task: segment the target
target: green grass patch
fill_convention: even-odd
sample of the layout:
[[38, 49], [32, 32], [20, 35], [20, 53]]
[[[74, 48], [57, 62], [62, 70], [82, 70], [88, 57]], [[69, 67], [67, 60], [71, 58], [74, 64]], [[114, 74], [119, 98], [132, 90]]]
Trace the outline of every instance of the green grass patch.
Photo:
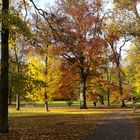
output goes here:
[[[57, 106], [58, 107], [62, 106], [65, 107], [63, 106], [68, 106], [67, 102], [69, 101], [49, 101], [48, 104], [50, 106]], [[44, 102], [40, 101], [32, 102], [28, 102], [22, 101], [20, 104], [22, 105], [20, 106], [24, 106], [28, 104], [28, 105], [32, 104], [36, 106], [44, 106]], [[72, 102], [72, 106], [79, 106], [79, 101], [70, 101]], [[88, 101], [87, 104], [88, 105], [93, 105], [93, 102], [92, 101]], [[15, 102], [11, 103], [14, 105], [15, 105]]]

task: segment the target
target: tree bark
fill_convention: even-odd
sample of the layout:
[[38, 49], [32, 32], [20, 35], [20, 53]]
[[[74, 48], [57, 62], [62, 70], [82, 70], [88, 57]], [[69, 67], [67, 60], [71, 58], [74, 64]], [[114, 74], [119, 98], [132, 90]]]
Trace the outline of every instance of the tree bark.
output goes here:
[[[118, 78], [119, 88], [119, 92], [122, 97], [123, 95], [123, 90], [122, 83], [122, 79], [121, 74], [119, 68], [118, 71]], [[126, 107], [124, 99], [121, 99], [121, 107]]]
[[[109, 75], [109, 67], [107, 63], [106, 65], [106, 74], [107, 78], [106, 76], [108, 82], [111, 82], [111, 77]], [[109, 107], [110, 105], [110, 88], [107, 88], [107, 101]], [[107, 53], [106, 56], [107, 58]]]
[[108, 106], [110, 106], [110, 89], [108, 89], [107, 92], [107, 98]]
[[45, 101], [45, 111], [49, 111], [48, 106], [48, 101]]
[[[8, 77], [9, 65], [8, 61], [9, 57], [8, 42], [9, 38], [9, 30], [8, 30], [6, 25], [5, 24], [6, 21], [3, 20], [7, 20], [6, 19], [2, 19], [1, 28], [1, 84], [0, 91], [1, 89], [0, 96], [0, 133], [5, 133], [9, 131], [8, 124], [8, 102], [9, 82]], [[9, 2], [9, 0], [2, 0], [2, 15], [6, 16], [7, 19], [8, 19]], [[6, 24], [8, 24], [7, 22]], [[7, 21], [8, 23], [8, 20]]]
[[80, 109], [87, 109], [86, 100], [86, 74], [85, 76], [84, 71], [81, 67], [80, 72]]
[[12, 91], [10, 89], [9, 94], [9, 96], [8, 97], [9, 99], [8, 102], [9, 100], [8, 105], [12, 105]]
[[16, 96], [16, 110], [20, 110], [20, 97], [18, 93]]
[[[16, 100], [16, 110], [20, 110], [20, 89], [21, 88], [17, 87], [18, 91], [17, 89]], [[18, 76], [20, 75], [20, 67], [17, 53], [16, 47], [16, 45], [14, 49], [15, 53], [16, 65], [17, 65], [16, 68]]]
[[47, 92], [45, 87], [45, 111], [49, 111], [48, 102], [48, 97]]
[[[49, 111], [48, 100], [47, 87], [45, 87], [45, 111]], [[48, 53], [47, 51], [46, 53], [46, 58], [45, 62], [46, 66], [45, 64], [46, 68], [46, 72], [45, 70], [46, 77], [48, 72], [47, 66], [48, 68]], [[47, 45], [47, 50], [48, 52], [48, 47]], [[47, 85], [46, 84], [46, 86], [47, 86]]]

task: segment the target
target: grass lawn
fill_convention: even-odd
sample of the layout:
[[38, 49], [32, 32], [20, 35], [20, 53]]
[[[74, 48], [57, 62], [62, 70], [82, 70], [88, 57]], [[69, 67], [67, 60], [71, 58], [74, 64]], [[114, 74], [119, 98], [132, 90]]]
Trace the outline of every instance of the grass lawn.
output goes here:
[[9, 109], [9, 121], [10, 131], [8, 134], [0, 135], [0, 140], [79, 140], [83, 138], [93, 130], [97, 124], [102, 118], [104, 115], [111, 112], [111, 110], [106, 111], [102, 109], [98, 110], [99, 109], [93, 110], [95, 109], [81, 110], [77, 107], [50, 107], [50, 111], [49, 112], [45, 112], [42, 107], [31, 107], [33, 108], [22, 107], [20, 111], [16, 111], [15, 108], [11, 107]]
[[[67, 101], [51, 101], [47, 104], [49, 104], [49, 107], [67, 107], [68, 106]], [[43, 107], [44, 106], [44, 102], [39, 101], [33, 102], [27, 102], [23, 101], [19, 104], [24, 107], [25, 105], [29, 105], [29, 104], [33, 105], [37, 107]], [[97, 107], [105, 107], [103, 106], [107, 107], [107, 101], [104, 101], [105, 105], [100, 105], [102, 104], [98, 101], [97, 103]], [[79, 101], [72, 101], [72, 106], [79, 106]], [[93, 107], [93, 101], [87, 101], [87, 106], [89, 107]], [[127, 107], [132, 107], [133, 106], [132, 102], [128, 101], [126, 103]], [[118, 103], [111, 103], [111, 107], [112, 106], [120, 107], [120, 104]], [[137, 105], [140, 106], [140, 102], [137, 102]], [[14, 105], [12, 106], [15, 106], [15, 102], [11, 103]]]
[[[68, 106], [67, 102], [69, 101], [51, 101], [47, 103], [50, 105], [48, 106], [58, 106], [56, 107], [63, 106]], [[26, 102], [22, 101], [20, 104], [23, 106], [27, 104], [32, 104], [36, 106], [40, 106], [40, 107], [44, 106], [44, 102], [39, 101], [33, 102]], [[79, 101], [72, 101], [72, 106], [79, 106]], [[93, 105], [93, 101], [89, 101], [88, 100], [87, 105]], [[15, 104], [15, 102], [11, 103], [14, 104]]]

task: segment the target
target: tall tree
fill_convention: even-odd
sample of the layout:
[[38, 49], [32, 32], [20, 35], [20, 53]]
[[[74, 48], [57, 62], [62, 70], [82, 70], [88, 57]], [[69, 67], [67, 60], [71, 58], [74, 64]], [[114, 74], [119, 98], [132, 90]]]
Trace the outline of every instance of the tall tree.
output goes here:
[[9, 0], [2, 0], [2, 15], [1, 32], [1, 79], [0, 96], [0, 133], [4, 133], [9, 131], [8, 126], [8, 96], [9, 86], [8, 77], [9, 65], [8, 61], [9, 57], [8, 47], [9, 33], [8, 25], [6, 24], [8, 24], [9, 10]]
[[122, 69], [121, 63], [122, 57], [122, 49], [125, 45], [127, 41], [126, 37], [124, 35], [124, 37], [120, 34], [118, 32], [114, 32], [110, 31], [110, 33], [108, 35], [107, 39], [110, 47], [112, 51], [112, 55], [111, 57], [113, 64], [115, 64], [116, 69], [117, 73], [118, 84], [119, 86], [118, 85], [119, 89], [119, 93], [121, 97], [121, 107], [125, 107], [126, 106], [125, 103], [123, 96], [124, 95], [123, 90], [123, 81], [124, 73]]
[[80, 97], [79, 95], [80, 103], [80, 107], [81, 109], [85, 109], [87, 108], [86, 101], [86, 84], [87, 78], [92, 70], [91, 67], [96, 66], [95, 64], [99, 64], [97, 63], [100, 62], [100, 55], [101, 55], [103, 51], [105, 46], [105, 42], [101, 35], [102, 33], [102, 16], [100, 12], [101, 12], [101, 1], [91, 1], [89, 2], [85, 0], [60, 0], [58, 4], [58, 10], [51, 15], [57, 15], [55, 16], [51, 16], [50, 19], [55, 30], [55, 39], [57, 43], [59, 54], [65, 58], [65, 59], [73, 64], [77, 65], [77, 70], [79, 74], [80, 80]]

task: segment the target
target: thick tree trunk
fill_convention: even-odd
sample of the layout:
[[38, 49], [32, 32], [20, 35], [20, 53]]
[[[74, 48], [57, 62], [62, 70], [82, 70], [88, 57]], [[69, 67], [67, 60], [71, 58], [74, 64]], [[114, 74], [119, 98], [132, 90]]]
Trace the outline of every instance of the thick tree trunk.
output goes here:
[[[9, 58], [8, 44], [9, 36], [9, 31], [6, 27], [4, 19], [3, 18], [1, 25], [1, 30], [2, 28], [1, 33], [1, 85], [0, 90], [1, 88], [0, 95], [0, 133], [4, 133], [8, 132], [8, 96], [9, 88], [8, 90], [9, 84], [8, 76], [9, 66], [8, 60]], [[6, 16], [8, 18], [6, 15], [8, 13], [9, 7], [9, 0], [2, 0], [2, 15]], [[8, 24], [7, 22], [6, 24]], [[8, 20], [7, 21], [8, 23]]]
[[108, 89], [107, 92], [107, 98], [108, 106], [110, 106], [110, 89]]
[[20, 97], [18, 93], [16, 96], [16, 110], [20, 110]]
[[86, 100], [86, 77], [82, 68], [80, 71], [80, 109], [87, 109]]

